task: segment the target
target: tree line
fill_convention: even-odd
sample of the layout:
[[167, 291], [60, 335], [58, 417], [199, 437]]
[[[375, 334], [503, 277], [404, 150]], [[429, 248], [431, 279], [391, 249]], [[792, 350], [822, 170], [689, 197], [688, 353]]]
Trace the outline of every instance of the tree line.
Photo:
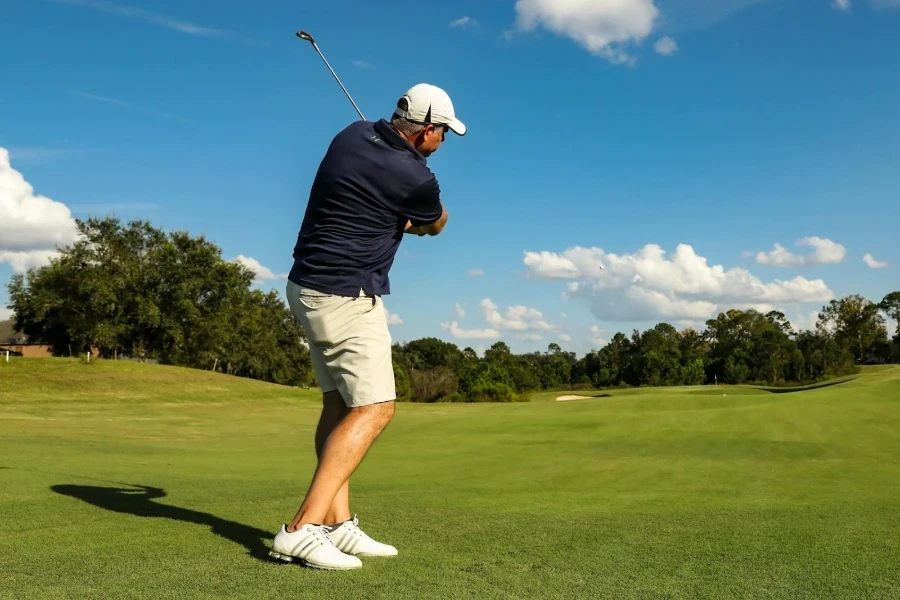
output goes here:
[[822, 307], [815, 329], [796, 332], [782, 312], [761, 313], [755, 310], [729, 310], [706, 322], [705, 331], [688, 328], [680, 331], [666, 322], [642, 332], [634, 330], [630, 336], [618, 332], [605, 346], [580, 358], [552, 343], [546, 351], [514, 355], [503, 341], [493, 344], [480, 359], [472, 348], [459, 349], [456, 345], [432, 337], [393, 346], [399, 393], [408, 400], [424, 402], [455, 401], [512, 401], [531, 391], [557, 389], [722, 384], [793, 385], [811, 383], [857, 372], [859, 364], [878, 364], [897, 360], [900, 343], [900, 324], [891, 341], [882, 311], [900, 323], [900, 292], [891, 292], [878, 305], [857, 294], [837, 299]]
[[[141, 220], [124, 223], [113, 217], [76, 220], [80, 238], [45, 266], [12, 276], [8, 289], [17, 328], [33, 341], [49, 345], [56, 356], [74, 356], [92, 348], [103, 358], [129, 357], [194, 368], [205, 369], [287, 385], [316, 385], [304, 331], [276, 291], [265, 293], [253, 288], [254, 272], [239, 264], [222, 259], [221, 250], [208, 240], [181, 232], [166, 233]], [[900, 327], [891, 343], [882, 312], [900, 323], [900, 292], [892, 292], [877, 304], [857, 294], [834, 300], [822, 308], [815, 329], [796, 332], [783, 313], [731, 309], [706, 322], [705, 330], [679, 330], [665, 322], [642, 332], [618, 333], [603, 347], [579, 358], [552, 343], [546, 351], [516, 354], [502, 341], [494, 344], [479, 357], [474, 350], [432, 337], [393, 345], [393, 363], [399, 400], [422, 402], [509, 402], [538, 390], [632, 386], [698, 385], [707, 383], [788, 385], [813, 382], [855, 372], [860, 364], [896, 361]]]

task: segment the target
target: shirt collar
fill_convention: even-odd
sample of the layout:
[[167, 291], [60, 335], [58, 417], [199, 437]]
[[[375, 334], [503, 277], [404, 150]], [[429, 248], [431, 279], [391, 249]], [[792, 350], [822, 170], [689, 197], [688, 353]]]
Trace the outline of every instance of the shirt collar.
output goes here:
[[394, 148], [411, 152], [420, 162], [427, 165], [427, 159], [404, 138], [391, 127], [389, 122], [385, 119], [381, 119], [374, 124], [374, 128], [377, 134], [386, 142]]

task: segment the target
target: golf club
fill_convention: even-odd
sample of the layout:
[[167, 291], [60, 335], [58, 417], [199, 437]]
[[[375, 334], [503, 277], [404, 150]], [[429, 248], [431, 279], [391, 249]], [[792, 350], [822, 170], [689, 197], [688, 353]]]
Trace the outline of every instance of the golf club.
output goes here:
[[297, 37], [310, 42], [316, 51], [322, 59], [352, 104], [363, 120], [366, 120], [363, 114], [358, 107], [326, 59], [313, 38], [309, 33], [301, 30], [296, 33]]

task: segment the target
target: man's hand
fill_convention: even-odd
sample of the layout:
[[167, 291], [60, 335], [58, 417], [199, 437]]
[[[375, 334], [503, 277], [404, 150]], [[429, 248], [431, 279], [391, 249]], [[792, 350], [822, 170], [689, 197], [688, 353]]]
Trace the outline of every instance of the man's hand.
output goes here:
[[404, 230], [405, 233], [420, 236], [420, 237], [426, 235], [426, 231], [423, 231], [421, 227], [414, 227], [410, 221], [408, 221], [406, 226]]

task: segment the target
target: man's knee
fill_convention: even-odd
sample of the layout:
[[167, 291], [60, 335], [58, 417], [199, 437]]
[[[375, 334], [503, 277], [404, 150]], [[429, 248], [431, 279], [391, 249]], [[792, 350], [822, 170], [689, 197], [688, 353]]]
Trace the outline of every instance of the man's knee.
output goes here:
[[395, 401], [389, 401], [361, 407], [358, 409], [362, 414], [369, 418], [382, 428], [386, 426], [392, 419], [395, 413]]

